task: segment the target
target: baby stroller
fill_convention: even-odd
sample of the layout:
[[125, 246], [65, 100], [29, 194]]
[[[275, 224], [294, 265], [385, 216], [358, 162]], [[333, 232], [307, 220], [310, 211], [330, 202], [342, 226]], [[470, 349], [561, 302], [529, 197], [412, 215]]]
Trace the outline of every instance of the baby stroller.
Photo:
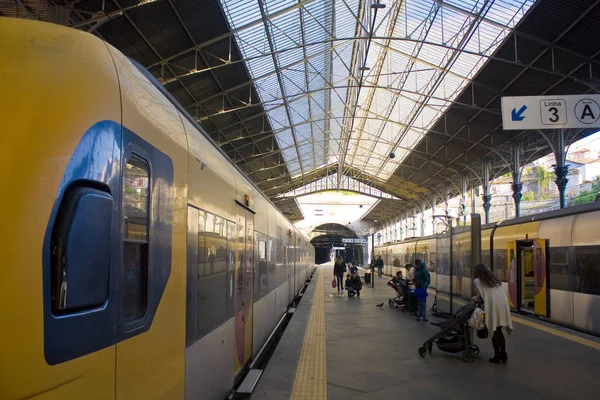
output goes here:
[[463, 360], [469, 362], [474, 361], [475, 357], [479, 355], [479, 348], [472, 341], [472, 333], [468, 323], [470, 318], [477, 306], [481, 307], [480, 304], [474, 301], [470, 301], [456, 312], [451, 318], [437, 322], [430, 323], [441, 328], [441, 330], [426, 341], [417, 351], [422, 358], [426, 356], [427, 350], [431, 354], [434, 342], [440, 350], [450, 353], [456, 353], [463, 352]]
[[406, 279], [402, 279], [398, 285], [390, 284], [390, 286], [396, 291], [397, 297], [389, 299], [389, 306], [393, 308], [401, 308], [404, 312], [408, 305], [408, 301], [409, 295], [410, 290], [408, 281]]

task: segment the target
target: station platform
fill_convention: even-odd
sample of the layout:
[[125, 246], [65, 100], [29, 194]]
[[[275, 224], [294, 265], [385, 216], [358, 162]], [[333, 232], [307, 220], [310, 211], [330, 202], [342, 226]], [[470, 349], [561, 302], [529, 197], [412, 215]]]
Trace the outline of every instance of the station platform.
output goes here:
[[[498, 365], [487, 362], [493, 354], [491, 339], [474, 339], [482, 352], [473, 363], [464, 362], [461, 355], [444, 353], [434, 345], [432, 355], [421, 358], [417, 351], [425, 340], [440, 330], [429, 323], [416, 321], [410, 313], [388, 307], [388, 299], [395, 294], [386, 284], [390, 277], [375, 278], [375, 288], [365, 285], [359, 298], [340, 295], [331, 287], [332, 263], [319, 266], [251, 397], [252, 400], [271, 399], [351, 400], [358, 399], [457, 399], [474, 398], [495, 399], [518, 398], [563, 399], [567, 398], [597, 399], [600, 391], [600, 339], [520, 315], [513, 315], [514, 332], [507, 338], [508, 363]], [[433, 294], [428, 297], [428, 311], [433, 301]], [[438, 304], [446, 299], [438, 294]], [[383, 308], [375, 307], [383, 302]], [[431, 321], [437, 318], [428, 316]]]

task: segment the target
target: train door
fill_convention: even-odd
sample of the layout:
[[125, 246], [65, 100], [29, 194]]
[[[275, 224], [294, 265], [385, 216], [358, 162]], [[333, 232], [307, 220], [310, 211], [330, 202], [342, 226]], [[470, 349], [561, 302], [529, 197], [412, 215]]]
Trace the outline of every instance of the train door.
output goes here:
[[508, 279], [508, 283], [509, 303], [510, 307], [515, 309], [518, 308], [518, 302], [519, 294], [517, 276], [518, 273], [517, 268], [516, 245], [516, 241], [512, 241], [507, 244]]
[[253, 215], [249, 212], [241, 208], [237, 208], [236, 225], [237, 230], [236, 241], [235, 264], [234, 277], [235, 275], [235, 295], [234, 307], [235, 329], [235, 358], [234, 362], [236, 374], [240, 371], [250, 358], [252, 354], [252, 332], [253, 270], [254, 266], [253, 251]]
[[533, 250], [534, 254], [533, 258], [534, 264], [534, 313], [541, 316], [549, 316], [548, 311], [549, 302], [548, 301], [549, 294], [548, 287], [548, 282], [549, 272], [547, 254], [547, 240], [543, 239], [533, 239]]
[[537, 314], [543, 316], [548, 316], [548, 292], [547, 288], [548, 276], [547, 258], [546, 254], [547, 244], [547, 240], [543, 239], [535, 239], [529, 240], [508, 242], [508, 269], [509, 275], [508, 279], [510, 304], [512, 308]]
[[[120, 297], [117, 330], [116, 363], [116, 400], [148, 397], [164, 393], [171, 384], [176, 385], [183, 375], [183, 366], [172, 367], [169, 371], [159, 368], [183, 357], [181, 346], [176, 340], [182, 338], [180, 326], [173, 323], [181, 321], [167, 314], [185, 304], [174, 290], [166, 291], [169, 279], [176, 284], [178, 278], [171, 275], [171, 266], [178, 255], [172, 253], [173, 232], [181, 227], [172, 217], [174, 203], [171, 190], [174, 173], [171, 159], [132, 133], [124, 129], [123, 136], [121, 242], [121, 264], [118, 276], [120, 286], [118, 292]], [[159, 304], [163, 312], [159, 314]]]

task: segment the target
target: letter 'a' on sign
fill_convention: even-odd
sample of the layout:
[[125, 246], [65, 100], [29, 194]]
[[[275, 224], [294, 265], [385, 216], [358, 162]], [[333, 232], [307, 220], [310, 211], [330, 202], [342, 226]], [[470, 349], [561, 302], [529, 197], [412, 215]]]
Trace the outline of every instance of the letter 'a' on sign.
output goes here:
[[591, 99], [582, 99], [576, 104], [575, 109], [575, 115], [577, 119], [581, 122], [585, 124], [592, 124], [596, 122], [600, 117], [600, 108], [599, 104], [595, 101]]

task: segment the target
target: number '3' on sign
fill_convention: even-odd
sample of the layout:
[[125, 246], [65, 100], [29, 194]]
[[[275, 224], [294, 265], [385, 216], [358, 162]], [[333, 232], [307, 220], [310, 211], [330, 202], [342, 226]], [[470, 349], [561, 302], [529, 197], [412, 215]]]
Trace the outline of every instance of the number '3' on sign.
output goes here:
[[544, 100], [540, 101], [541, 120], [542, 124], [547, 125], [563, 125], [567, 123], [567, 116], [566, 101], [562, 99], [552, 99], [550, 100]]

